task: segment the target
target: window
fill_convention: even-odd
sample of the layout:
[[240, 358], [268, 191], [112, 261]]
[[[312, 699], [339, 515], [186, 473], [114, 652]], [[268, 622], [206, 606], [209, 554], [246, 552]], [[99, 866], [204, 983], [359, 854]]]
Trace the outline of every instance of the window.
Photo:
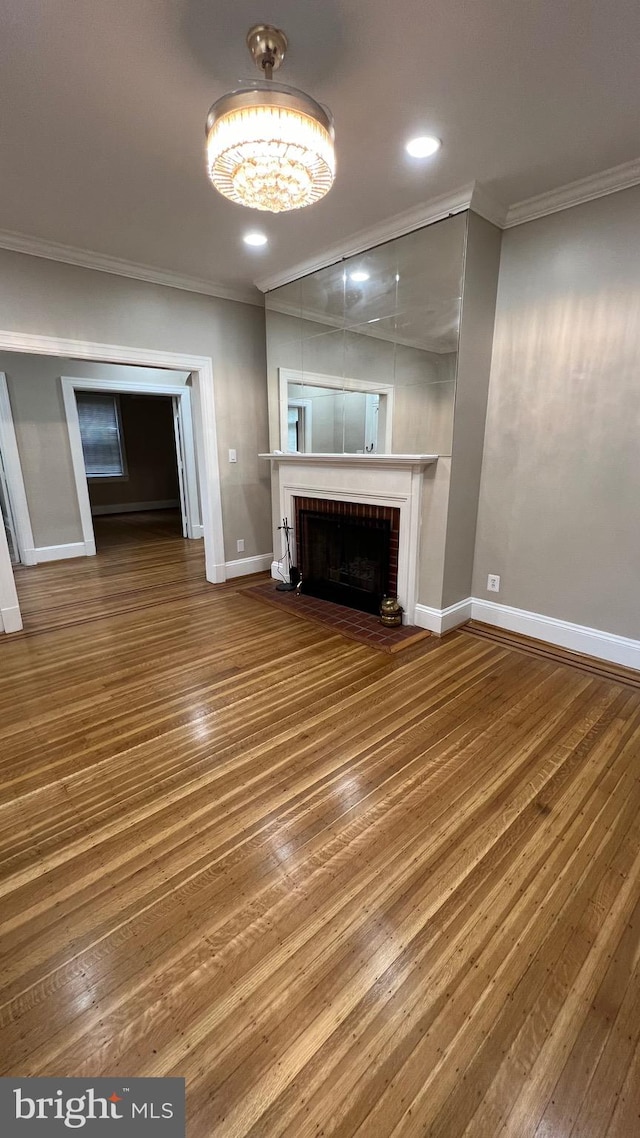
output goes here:
[[121, 478], [126, 476], [126, 470], [122, 436], [119, 402], [116, 395], [77, 392], [76, 397], [80, 430], [86, 473], [89, 478]]

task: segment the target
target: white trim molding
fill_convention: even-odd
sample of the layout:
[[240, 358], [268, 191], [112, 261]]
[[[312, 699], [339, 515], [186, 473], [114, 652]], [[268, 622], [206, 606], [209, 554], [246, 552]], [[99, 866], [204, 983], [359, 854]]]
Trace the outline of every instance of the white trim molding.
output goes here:
[[138, 512], [144, 512], [179, 508], [180, 504], [179, 499], [170, 499], [166, 500], [157, 500], [145, 502], [133, 502], [119, 503], [104, 505], [92, 505], [91, 510], [93, 516], [103, 516], [115, 514]]
[[410, 469], [419, 470], [438, 461], [438, 455], [409, 454], [361, 454], [344, 452], [340, 453], [319, 453], [313, 452], [309, 454], [275, 452], [261, 453], [257, 457], [270, 460], [276, 464], [290, 464], [297, 465], [311, 462], [316, 465], [322, 465], [336, 467], [359, 467], [364, 469], [379, 467], [390, 469]]
[[183, 444], [183, 455], [175, 455], [179, 468], [184, 468], [185, 505], [183, 523], [186, 537], [194, 537], [194, 528], [200, 524], [191, 405], [191, 389], [185, 384], [160, 384], [151, 382], [110, 379], [92, 379], [62, 376], [61, 383], [70, 448], [84, 543], [88, 555], [95, 555], [96, 549], [88, 482], [86, 473], [77, 408], [76, 391], [91, 391], [132, 394], [158, 394], [171, 397], [176, 401], [181, 422], [180, 434]]
[[413, 623], [420, 627], [441, 635], [466, 622], [471, 619], [472, 611], [472, 599], [468, 598], [443, 609], [438, 609], [420, 604], [416, 604]]
[[409, 233], [452, 215], [471, 209], [498, 227], [502, 227], [507, 213], [506, 207], [496, 199], [478, 182], [472, 182], [388, 218], [367, 228], [348, 235], [344, 239], [315, 256], [302, 261], [286, 270], [263, 277], [254, 282], [262, 292], [267, 292], [291, 281], [337, 262], [344, 258], [363, 252], [385, 242]]
[[86, 542], [78, 542], [44, 547], [36, 547], [34, 551], [36, 564], [41, 564], [39, 563], [84, 557], [90, 555], [95, 554], [95, 543], [88, 548]]
[[227, 579], [236, 578], [263, 572], [271, 571], [273, 554], [271, 551], [270, 553], [226, 562], [226, 569]]
[[509, 228], [640, 184], [640, 158], [639, 158], [573, 182], [547, 192], [516, 203], [509, 207], [502, 227]]
[[238, 287], [116, 257], [13, 231], [0, 230], [0, 247], [11, 251], [208, 296], [261, 306], [263, 293], [350, 256], [470, 208], [499, 228], [508, 228], [640, 183], [640, 158], [620, 165], [513, 204], [507, 208], [490, 194], [480, 182], [470, 183], [397, 214], [367, 228], [348, 235], [339, 243], [285, 270], [257, 279], [254, 286]]
[[471, 619], [555, 645], [571, 651], [640, 671], [640, 642], [626, 637], [491, 601], [469, 597], [444, 609], [436, 609], [419, 604], [415, 605], [415, 624], [438, 634], [443, 634]]
[[266, 292], [353, 255], [442, 219], [450, 215], [462, 212], [471, 206], [474, 188], [473, 183], [428, 201], [367, 228], [346, 236], [339, 243], [324, 249], [321, 253], [297, 263], [286, 270], [263, 277], [254, 282], [261, 291]]
[[469, 208], [474, 212], [500, 229], [504, 227], [507, 214], [507, 206], [496, 198], [478, 181], [474, 182]]
[[640, 671], [640, 641], [525, 610], [473, 597], [472, 604], [472, 619], [547, 642], [572, 651], [604, 660]]
[[16, 232], [0, 230], [0, 248], [80, 267], [108, 273], [163, 286], [258, 306], [262, 306], [262, 299], [258, 290], [251, 286], [235, 288], [217, 282], [180, 274], [170, 270], [129, 261], [93, 251], [87, 250]]
[[5, 372], [0, 372], [0, 445], [11, 509], [15, 524], [16, 536], [21, 563], [25, 565], [35, 565], [34, 542], [22, 471]]
[[640, 157], [628, 162], [510, 205], [506, 206], [493, 197], [480, 182], [471, 183], [386, 219], [370, 227], [345, 236], [342, 241], [284, 270], [258, 279], [254, 284], [264, 293], [346, 258], [450, 216], [470, 209], [499, 228], [509, 228], [564, 209], [640, 184]]
[[4, 633], [8, 634], [18, 632], [22, 630], [23, 626], [19, 605], [0, 609], [0, 633]]
[[390, 453], [392, 445], [393, 403], [395, 389], [393, 383], [389, 383], [301, 371], [294, 369], [279, 367], [278, 371], [279, 375], [280, 441], [281, 450], [286, 451], [288, 436], [288, 424], [287, 413], [289, 402], [288, 388], [290, 383], [302, 386], [318, 387], [339, 392], [347, 391], [362, 394], [377, 394], [385, 402], [381, 405], [380, 422], [383, 436], [382, 449], [385, 453]]

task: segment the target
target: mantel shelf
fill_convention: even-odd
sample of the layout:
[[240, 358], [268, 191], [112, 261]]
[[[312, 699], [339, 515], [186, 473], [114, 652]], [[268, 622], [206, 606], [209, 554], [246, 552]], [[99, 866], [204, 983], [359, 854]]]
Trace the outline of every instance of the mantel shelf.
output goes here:
[[355, 454], [333, 453], [286, 453], [272, 452], [259, 454], [259, 457], [280, 463], [285, 463], [342, 466], [359, 466], [372, 467], [376, 466], [397, 468], [402, 467], [424, 467], [437, 461], [439, 455], [415, 454]]

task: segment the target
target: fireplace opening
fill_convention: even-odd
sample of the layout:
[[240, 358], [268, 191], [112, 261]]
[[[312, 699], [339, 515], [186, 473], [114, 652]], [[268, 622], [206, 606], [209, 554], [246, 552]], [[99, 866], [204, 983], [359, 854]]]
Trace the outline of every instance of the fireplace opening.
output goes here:
[[298, 566], [302, 574], [302, 592], [366, 612], [377, 613], [383, 594], [395, 592], [397, 575], [397, 540], [399, 511], [387, 508], [321, 500], [296, 499], [296, 525]]

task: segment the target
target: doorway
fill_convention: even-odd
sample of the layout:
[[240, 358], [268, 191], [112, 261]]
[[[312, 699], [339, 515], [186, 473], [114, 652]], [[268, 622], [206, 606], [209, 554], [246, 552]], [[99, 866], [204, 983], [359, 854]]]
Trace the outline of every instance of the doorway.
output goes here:
[[[179, 509], [182, 536], [190, 539], [202, 536], [197, 487], [190, 390], [188, 386], [125, 381], [89, 379], [62, 376], [62, 391], [85, 549], [88, 556], [96, 553], [94, 517], [111, 514], [146, 513], [156, 509]], [[163, 463], [149, 464], [149, 456], [158, 454], [157, 444], [161, 446]]]
[[[42, 356], [155, 369], [184, 371], [191, 375], [190, 393], [193, 399], [193, 425], [197, 439], [199, 463], [195, 498], [200, 504], [200, 524], [194, 536], [204, 536], [205, 578], [213, 584], [226, 580], [216, 425], [216, 413], [213, 383], [213, 362], [210, 357], [176, 353], [150, 348], [137, 348], [28, 333], [0, 331], [0, 347], [3, 351], [23, 353], [37, 358]], [[18, 631], [21, 627], [21, 619], [6, 536], [3, 525], [0, 529], [0, 631]], [[41, 559], [34, 554], [32, 537], [27, 548], [28, 511], [18, 522], [19, 536], [22, 528], [26, 551], [25, 564], [32, 564]], [[74, 556], [88, 551], [83, 547]], [[90, 507], [87, 513], [90, 524]]]
[[185, 539], [194, 535], [187, 502], [184, 473], [185, 461], [179, 398], [163, 394], [75, 390], [76, 401], [90, 502], [95, 544], [98, 553], [106, 549], [160, 540]]

